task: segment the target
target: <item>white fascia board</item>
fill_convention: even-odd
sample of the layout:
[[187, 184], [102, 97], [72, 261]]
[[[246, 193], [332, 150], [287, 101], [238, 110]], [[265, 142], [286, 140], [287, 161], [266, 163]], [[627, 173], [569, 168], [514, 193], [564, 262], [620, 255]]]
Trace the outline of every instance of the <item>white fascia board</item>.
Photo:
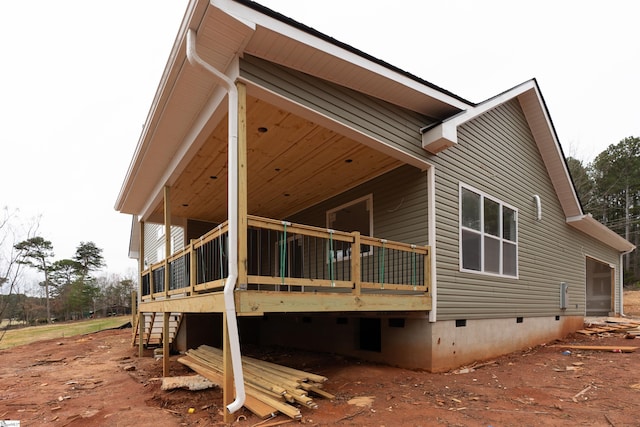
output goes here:
[[566, 218], [566, 223], [571, 226], [613, 248], [622, 253], [627, 253], [635, 250], [636, 246], [631, 243], [598, 221], [593, 218], [590, 214], [587, 214]]
[[157, 117], [162, 111], [174, 87], [168, 87], [170, 82], [174, 82], [179, 71], [175, 66], [182, 51], [186, 31], [193, 22], [201, 22], [206, 10], [207, 2], [190, 1], [182, 21], [164, 70], [158, 85], [139, 138], [116, 201], [114, 208], [118, 211], [122, 211], [141, 166], [150, 136], [149, 132], [155, 123]]
[[[534, 109], [539, 109], [539, 113], [544, 117], [544, 129], [540, 129], [540, 132], [544, 132], [549, 138], [540, 138], [544, 141], [546, 139], [552, 142], [552, 146], [545, 145], [536, 138], [536, 142], [540, 151], [546, 150], [550, 155], [542, 157], [552, 160], [549, 160], [555, 164], [547, 167], [553, 167], [562, 169], [562, 181], [567, 184], [563, 186], [569, 190], [570, 195], [566, 200], [574, 207], [570, 209], [574, 213], [579, 212], [579, 216], [583, 214], [582, 208], [579, 201], [577, 193], [569, 172], [567, 163], [563, 154], [560, 143], [553, 127], [552, 122], [537, 84], [533, 81], [534, 84], [531, 92], [535, 98], [535, 102]], [[534, 114], [531, 109], [524, 106], [524, 99], [521, 99], [521, 106], [528, 119], [528, 114]]]
[[410, 78], [380, 64], [369, 60], [353, 52], [344, 49], [336, 45], [276, 19], [232, 0], [210, 0], [211, 4], [232, 15], [238, 19], [244, 19], [268, 30], [277, 33], [315, 49], [350, 63], [357, 67], [369, 70], [374, 73], [401, 84], [418, 92], [452, 106], [460, 110], [468, 109], [469, 104]]

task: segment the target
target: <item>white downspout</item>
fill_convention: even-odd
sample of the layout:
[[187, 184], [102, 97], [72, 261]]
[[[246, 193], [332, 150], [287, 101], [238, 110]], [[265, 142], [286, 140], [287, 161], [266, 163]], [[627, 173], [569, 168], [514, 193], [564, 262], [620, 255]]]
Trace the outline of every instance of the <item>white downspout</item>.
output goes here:
[[429, 322], [437, 322], [437, 289], [436, 254], [436, 199], [435, 195], [436, 191], [435, 176], [435, 166], [431, 165], [428, 170], [427, 174], [428, 182], [428, 212], [427, 216], [428, 222], [428, 228], [429, 242], [431, 253], [431, 263], [430, 267], [431, 271], [431, 285], [432, 307], [431, 311], [429, 313]]
[[624, 301], [623, 297], [624, 291], [624, 271], [623, 260], [624, 256], [632, 252], [636, 248], [623, 252], [621, 252], [619, 258], [619, 266], [620, 272], [619, 276], [620, 284], [620, 316], [624, 316]]
[[224, 288], [224, 299], [227, 322], [236, 396], [234, 401], [227, 406], [227, 410], [232, 414], [243, 406], [245, 401], [245, 391], [236, 314], [235, 308], [234, 291], [238, 275], [238, 170], [238, 150], [237, 146], [238, 134], [238, 93], [234, 82], [221, 72], [200, 58], [196, 51], [196, 35], [194, 29], [189, 29], [187, 33], [187, 44], [186, 49], [188, 61], [191, 65], [201, 67], [210, 73], [224, 86], [228, 93], [228, 229], [228, 237], [229, 241], [228, 254], [228, 275]]

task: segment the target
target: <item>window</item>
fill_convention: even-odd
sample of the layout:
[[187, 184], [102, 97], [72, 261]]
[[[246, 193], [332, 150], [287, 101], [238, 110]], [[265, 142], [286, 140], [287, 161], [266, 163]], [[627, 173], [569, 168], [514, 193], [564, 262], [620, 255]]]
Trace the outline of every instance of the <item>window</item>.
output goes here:
[[[165, 242], [161, 242], [157, 248], [156, 251], [156, 258], [157, 256], [156, 262], [159, 262], [164, 260], [167, 256], [165, 248]], [[169, 256], [175, 253], [175, 237], [171, 235], [170, 245], [170, 249], [171, 253], [170, 252]], [[164, 231], [164, 226], [163, 229]]]
[[517, 277], [517, 210], [496, 199], [492, 198], [466, 186], [460, 185], [460, 267], [462, 271], [469, 271], [504, 276]]
[[[373, 210], [372, 212], [373, 200], [372, 195], [370, 194], [343, 205], [327, 211], [327, 228], [335, 230], [350, 232], [357, 231], [366, 236], [373, 236]], [[333, 259], [340, 260], [349, 258], [349, 254], [342, 250], [337, 249]], [[368, 245], [361, 245], [361, 254], [365, 255], [370, 254], [373, 248]]]

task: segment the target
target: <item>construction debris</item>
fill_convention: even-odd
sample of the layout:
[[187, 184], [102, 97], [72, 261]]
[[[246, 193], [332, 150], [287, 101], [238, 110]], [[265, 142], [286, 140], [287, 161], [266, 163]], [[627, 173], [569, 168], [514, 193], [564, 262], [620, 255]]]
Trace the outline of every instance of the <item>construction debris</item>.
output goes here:
[[605, 351], [619, 353], [628, 353], [633, 352], [638, 349], [638, 347], [632, 346], [606, 346], [584, 345], [554, 345], [550, 347], [566, 348], [578, 350], [582, 350]]
[[491, 366], [496, 365], [496, 361], [494, 360], [490, 360], [492, 361], [480, 362], [474, 362], [473, 364], [466, 366], [465, 366], [450, 372], [453, 374], [466, 374], [471, 373], [480, 368], [487, 366]]
[[195, 391], [217, 387], [218, 385], [206, 378], [200, 375], [193, 375], [189, 376], [166, 377], [162, 379], [162, 384], [161, 389], [166, 391], [180, 388]]
[[603, 320], [590, 322], [584, 329], [575, 332], [585, 335], [589, 335], [609, 333], [623, 333], [637, 336], [640, 335], [640, 323], [636, 321], [633, 321], [626, 319], [610, 317]]
[[572, 397], [572, 400], [577, 403], [578, 402], [577, 398], [582, 396], [583, 395], [593, 387], [590, 384], [589, 386], [585, 388]]
[[[333, 400], [333, 395], [323, 390], [323, 384], [327, 381], [326, 377], [268, 362], [243, 356], [242, 361], [244, 374], [246, 398], [245, 407], [261, 418], [271, 417], [278, 411], [294, 419], [299, 419], [303, 416], [295, 405], [301, 405], [315, 410], [318, 406], [309, 395], [310, 393]], [[178, 361], [213, 382], [219, 384], [223, 384], [222, 350], [212, 347], [203, 345], [198, 348], [187, 351], [186, 356], [179, 358]]]

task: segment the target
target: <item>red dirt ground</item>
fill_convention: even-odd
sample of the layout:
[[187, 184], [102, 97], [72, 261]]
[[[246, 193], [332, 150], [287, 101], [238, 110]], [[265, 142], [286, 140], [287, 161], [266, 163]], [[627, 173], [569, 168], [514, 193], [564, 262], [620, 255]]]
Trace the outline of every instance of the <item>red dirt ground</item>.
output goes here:
[[[640, 395], [640, 351], [629, 353], [572, 350], [569, 356], [557, 344], [573, 344], [607, 346], [640, 346], [640, 339], [625, 339], [621, 333], [600, 336], [571, 335], [562, 340], [507, 355], [475, 368], [440, 374], [409, 370], [361, 362], [333, 355], [276, 350], [261, 353], [262, 358], [329, 377], [325, 389], [337, 397], [332, 401], [317, 397], [318, 409], [302, 408], [303, 420], [289, 422], [312, 426], [567, 426], [640, 426], [640, 408], [636, 403]], [[143, 358], [137, 358], [137, 349], [131, 346], [131, 330], [127, 329], [40, 342], [0, 352], [0, 420], [21, 420], [21, 426], [199, 426], [222, 425], [222, 391], [216, 388], [203, 391], [161, 391], [162, 362], [153, 359], [150, 349]], [[234, 417], [234, 426], [256, 426], [262, 421], [243, 408]], [[640, 315], [640, 292], [625, 293], [626, 314]], [[191, 371], [176, 361], [179, 356], [171, 356], [171, 375], [190, 375]], [[264, 422], [260, 426], [275, 425], [288, 419], [282, 415]], [[369, 397], [370, 405], [358, 406], [350, 399]]]

